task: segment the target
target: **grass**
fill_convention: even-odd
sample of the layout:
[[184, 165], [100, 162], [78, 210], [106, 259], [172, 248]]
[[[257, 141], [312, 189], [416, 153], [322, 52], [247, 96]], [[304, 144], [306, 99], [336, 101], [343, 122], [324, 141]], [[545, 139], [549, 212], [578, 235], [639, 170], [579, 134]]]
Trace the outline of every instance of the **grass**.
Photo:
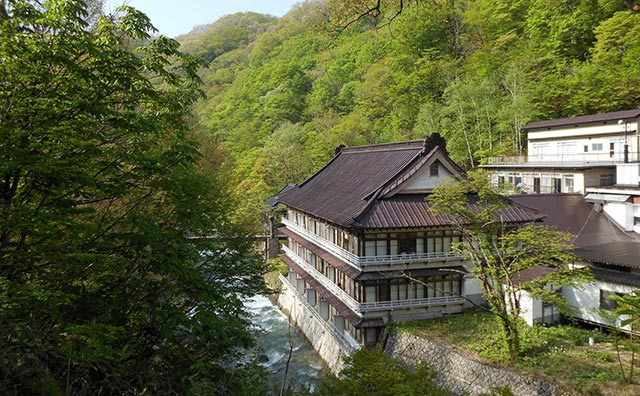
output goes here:
[[282, 260], [278, 258], [268, 260], [267, 264], [270, 270], [269, 272], [265, 274], [265, 280], [267, 284], [271, 289], [275, 290], [279, 290], [280, 286], [280, 283], [278, 279], [278, 275], [281, 274], [287, 276], [288, 271], [288, 267]]
[[[407, 332], [428, 338], [438, 338], [498, 365], [508, 362], [507, 367], [529, 374], [544, 378], [563, 387], [575, 390], [584, 395], [603, 396], [628, 396], [640, 394], [640, 384], [625, 384], [621, 372], [613, 336], [597, 330], [591, 330], [570, 325], [560, 325], [548, 327], [540, 326], [529, 327], [523, 324], [521, 341], [522, 353], [516, 361], [510, 362], [506, 347], [503, 342], [499, 325], [492, 314], [480, 309], [474, 309], [458, 315], [454, 315], [432, 320], [408, 322], [399, 325], [399, 332]], [[626, 350], [621, 353], [624, 367], [628, 371], [630, 355]], [[596, 341], [593, 346], [588, 345], [590, 336]], [[640, 382], [640, 375], [635, 375], [636, 382]], [[640, 361], [636, 361], [636, 366], [640, 365]]]

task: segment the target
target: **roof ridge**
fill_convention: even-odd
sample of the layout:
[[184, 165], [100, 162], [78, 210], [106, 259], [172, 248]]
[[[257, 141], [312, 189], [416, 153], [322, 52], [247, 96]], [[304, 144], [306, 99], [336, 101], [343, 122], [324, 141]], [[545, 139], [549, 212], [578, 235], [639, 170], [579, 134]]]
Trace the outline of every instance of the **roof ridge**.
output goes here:
[[526, 124], [522, 129], [526, 130], [528, 129], [541, 128], [549, 126], [558, 126], [574, 124], [598, 122], [618, 119], [633, 118], [640, 116], [640, 108], [633, 108], [635, 109], [630, 109], [604, 113], [591, 114], [568, 117], [535, 121]]
[[341, 149], [340, 153], [356, 153], [365, 152], [388, 151], [404, 150], [413, 149], [418, 149], [422, 148], [424, 140], [420, 139], [421, 140], [415, 140], [399, 142], [389, 142], [377, 144], [373, 144], [360, 146], [351, 146], [345, 147]]

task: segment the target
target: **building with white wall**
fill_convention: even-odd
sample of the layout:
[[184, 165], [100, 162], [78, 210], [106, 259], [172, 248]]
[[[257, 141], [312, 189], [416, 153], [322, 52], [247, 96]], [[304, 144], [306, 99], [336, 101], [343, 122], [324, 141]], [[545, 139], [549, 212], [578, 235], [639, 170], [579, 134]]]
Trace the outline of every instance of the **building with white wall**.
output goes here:
[[586, 193], [589, 187], [608, 186], [621, 183], [623, 175], [633, 174], [636, 186], [638, 182], [640, 136], [638, 132], [638, 123], [640, 119], [640, 109], [533, 122], [528, 124], [522, 129], [527, 133], [527, 156], [507, 156], [490, 158], [483, 167], [491, 171], [495, 183], [517, 192], [536, 193]]
[[[573, 243], [578, 266], [588, 266], [594, 276], [594, 280], [578, 288], [563, 286], [560, 291], [574, 311], [572, 315], [576, 318], [589, 323], [606, 326], [616, 325], [606, 315], [616, 306], [609, 296], [627, 294], [640, 287], [640, 242], [637, 233], [626, 231], [604, 212], [601, 204], [587, 201], [581, 194], [529, 194], [511, 196], [512, 201], [520, 205], [547, 215], [541, 224], [555, 227], [560, 230], [568, 232], [575, 236]], [[528, 323], [532, 324], [544, 322], [548, 324], [549, 314], [553, 312], [553, 308], [547, 305], [546, 312], [544, 302], [530, 298], [522, 301], [523, 316]], [[524, 276], [536, 276], [533, 274]]]

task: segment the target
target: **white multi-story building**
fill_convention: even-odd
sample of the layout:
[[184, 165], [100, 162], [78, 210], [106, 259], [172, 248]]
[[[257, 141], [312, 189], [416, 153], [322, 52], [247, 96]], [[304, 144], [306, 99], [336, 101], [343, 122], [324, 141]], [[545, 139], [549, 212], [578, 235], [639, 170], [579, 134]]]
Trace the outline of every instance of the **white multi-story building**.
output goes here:
[[490, 170], [496, 183], [518, 192], [533, 193], [586, 193], [589, 187], [610, 186], [616, 184], [626, 183], [628, 178], [634, 178], [636, 187], [638, 182], [640, 135], [638, 131], [640, 109], [635, 109], [608, 113], [534, 122], [530, 123], [522, 129], [527, 132], [528, 143], [526, 156], [492, 157], [483, 167]]

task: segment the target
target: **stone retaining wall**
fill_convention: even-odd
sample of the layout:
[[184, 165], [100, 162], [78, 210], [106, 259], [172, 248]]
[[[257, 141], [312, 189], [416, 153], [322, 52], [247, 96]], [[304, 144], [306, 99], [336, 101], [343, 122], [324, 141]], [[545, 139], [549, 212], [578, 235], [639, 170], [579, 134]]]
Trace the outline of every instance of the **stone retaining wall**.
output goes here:
[[454, 351], [451, 347], [409, 334], [404, 333], [399, 335], [391, 335], [385, 349], [388, 354], [413, 366], [424, 362], [438, 372], [438, 381], [443, 385], [449, 388], [457, 394], [473, 396], [489, 393], [497, 387], [508, 387], [515, 396], [570, 396], [574, 393], [560, 390], [555, 385], [548, 382], [502, 369], [496, 368], [484, 363], [465, 357]]
[[344, 365], [344, 358], [347, 353], [335, 339], [331, 332], [327, 330], [326, 326], [318, 319], [300, 299], [298, 295], [290, 286], [287, 282], [282, 282], [281, 289], [277, 299], [277, 303], [281, 310], [288, 316], [290, 321], [298, 327], [310, 342], [332, 372], [336, 374], [340, 372]]

